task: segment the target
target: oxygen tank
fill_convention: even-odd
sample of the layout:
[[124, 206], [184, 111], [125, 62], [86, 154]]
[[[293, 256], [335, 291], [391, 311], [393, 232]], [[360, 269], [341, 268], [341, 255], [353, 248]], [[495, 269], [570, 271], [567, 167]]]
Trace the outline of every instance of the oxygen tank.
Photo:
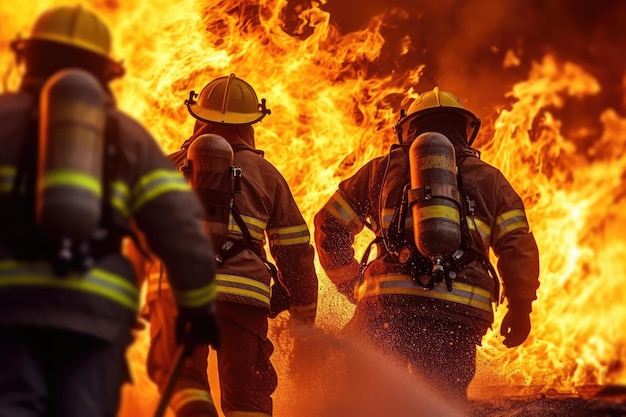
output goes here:
[[39, 152], [38, 161], [36, 201], [36, 219], [39, 227], [51, 240], [66, 245], [72, 242], [82, 242], [90, 238], [100, 222], [102, 207], [102, 184], [104, 133], [106, 120], [105, 111], [105, 94], [98, 80], [92, 74], [80, 69], [64, 69], [51, 76], [43, 86], [40, 96]]
[[452, 255], [459, 247], [461, 243], [460, 212], [460, 195], [457, 185], [457, 170], [454, 146], [444, 135], [433, 132], [427, 132], [418, 136], [411, 145], [409, 151], [409, 158], [411, 182], [410, 199], [412, 210], [415, 243], [420, 253], [434, 262], [433, 274], [443, 278], [443, 263], [445, 258]]
[[234, 190], [233, 167], [234, 153], [229, 143], [221, 136], [214, 134], [203, 134], [194, 140], [187, 150], [187, 160], [188, 180], [191, 188], [195, 190], [205, 209], [205, 228], [211, 236], [214, 248], [217, 254], [227, 238], [230, 212]]

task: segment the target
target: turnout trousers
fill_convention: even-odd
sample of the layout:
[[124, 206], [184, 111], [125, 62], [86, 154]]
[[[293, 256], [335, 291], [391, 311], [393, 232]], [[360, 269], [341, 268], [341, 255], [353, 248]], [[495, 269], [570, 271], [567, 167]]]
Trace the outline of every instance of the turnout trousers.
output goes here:
[[0, 329], [0, 417], [116, 417], [120, 400], [120, 391], [123, 383], [129, 380], [129, 374], [125, 354], [131, 340], [130, 332], [122, 336], [115, 342], [110, 342], [88, 335], [69, 331], [50, 328], [20, 327], [5, 327]]
[[483, 320], [464, 317], [450, 311], [444, 303], [435, 303], [425, 302], [422, 298], [405, 295], [384, 295], [376, 297], [369, 297], [359, 301], [353, 317], [344, 328], [345, 335], [364, 339], [373, 346], [392, 356], [432, 388], [455, 403], [465, 404], [467, 397], [467, 389], [475, 374], [476, 366], [476, 348], [489, 327], [489, 323]]
[[[260, 417], [272, 415], [272, 402], [271, 395], [277, 387], [277, 375], [270, 361], [270, 357], [274, 350], [273, 345], [267, 337], [268, 327], [267, 311], [261, 308], [237, 303], [217, 301], [216, 306], [218, 323], [220, 330], [220, 346], [217, 350], [217, 367], [219, 377], [221, 409], [227, 417]], [[217, 416], [208, 381], [208, 346], [199, 346], [185, 363], [175, 387], [170, 404], [177, 417], [206, 416]], [[149, 306], [149, 315], [151, 326], [151, 345], [149, 350], [147, 367], [149, 376], [158, 385], [160, 392], [165, 388], [177, 347], [175, 337], [175, 326], [176, 308], [171, 298], [166, 296], [150, 302]]]

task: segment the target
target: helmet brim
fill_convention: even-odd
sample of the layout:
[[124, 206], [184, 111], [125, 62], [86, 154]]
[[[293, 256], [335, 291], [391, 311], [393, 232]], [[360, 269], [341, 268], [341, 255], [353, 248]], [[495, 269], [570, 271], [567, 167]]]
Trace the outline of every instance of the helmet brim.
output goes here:
[[190, 114], [195, 118], [204, 122], [225, 124], [230, 125], [248, 125], [256, 123], [263, 119], [267, 113], [260, 112], [252, 114], [246, 113], [239, 113], [230, 111], [225, 113], [200, 107], [197, 103], [192, 104], [188, 104], [187, 107]]
[[471, 112], [465, 109], [451, 106], [439, 106], [425, 109], [406, 115], [399, 120], [396, 125], [396, 131], [399, 137], [400, 143], [405, 143], [407, 134], [412, 121], [419, 118], [426, 117], [444, 112], [462, 115], [467, 121], [467, 143], [471, 146], [475, 139], [481, 124], [481, 120]]

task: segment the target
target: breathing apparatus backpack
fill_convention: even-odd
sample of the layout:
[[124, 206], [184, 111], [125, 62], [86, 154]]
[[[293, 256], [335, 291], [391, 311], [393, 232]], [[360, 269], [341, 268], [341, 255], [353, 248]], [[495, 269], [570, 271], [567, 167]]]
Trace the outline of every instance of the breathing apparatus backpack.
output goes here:
[[[188, 147], [171, 155], [170, 159], [179, 166], [190, 186], [201, 200], [205, 214], [205, 230], [211, 236], [216, 256], [216, 261], [220, 264], [235, 256], [245, 249], [249, 249], [261, 259], [268, 269], [272, 277], [273, 283], [271, 289], [271, 308], [270, 317], [275, 317], [279, 313], [289, 308], [290, 294], [281, 282], [277, 268], [264, 255], [261, 246], [254, 242], [247, 226], [234, 203], [235, 194], [241, 192], [241, 180], [243, 173], [242, 168], [234, 166], [234, 153], [238, 151], [249, 150], [248, 148], [233, 148], [224, 137], [214, 134], [203, 134], [194, 139]], [[242, 239], [228, 239], [228, 233], [230, 215], [242, 232]]]
[[[394, 144], [408, 154], [411, 181], [403, 189], [401, 202], [396, 208], [388, 229], [383, 229], [381, 236], [376, 238], [366, 250], [363, 256], [359, 273], [361, 279], [367, 264], [371, 247], [375, 243], [383, 243], [388, 253], [397, 260], [424, 289], [431, 290], [438, 283], [444, 282], [448, 291], [452, 291], [453, 283], [458, 271], [473, 261], [478, 261], [488, 272], [496, 284], [499, 293], [499, 278], [480, 241], [480, 248], [475, 248], [467, 221], [467, 212], [473, 217], [474, 203], [463, 192], [462, 178], [458, 165], [469, 155], [456, 155], [455, 148], [448, 138], [437, 132], [427, 132], [416, 137], [409, 147]], [[413, 239], [407, 239], [405, 235], [405, 223], [409, 209], [411, 210], [413, 226]], [[384, 188], [387, 172], [385, 172], [381, 192]], [[429, 277], [424, 283], [421, 277]]]
[[17, 260], [46, 260], [51, 261], [58, 276], [64, 276], [73, 271], [83, 272], [91, 267], [96, 259], [121, 247], [121, 235], [112, 234], [111, 217], [108, 202], [109, 193], [108, 178], [114, 167], [110, 157], [115, 154], [117, 135], [110, 130], [116, 128], [115, 122], [107, 123], [105, 104], [105, 93], [98, 80], [88, 72], [77, 68], [59, 70], [47, 80], [39, 94], [39, 108], [28, 121], [28, 128], [20, 152], [16, 177], [8, 203], [8, 209], [2, 227], [7, 238], [5, 244]]

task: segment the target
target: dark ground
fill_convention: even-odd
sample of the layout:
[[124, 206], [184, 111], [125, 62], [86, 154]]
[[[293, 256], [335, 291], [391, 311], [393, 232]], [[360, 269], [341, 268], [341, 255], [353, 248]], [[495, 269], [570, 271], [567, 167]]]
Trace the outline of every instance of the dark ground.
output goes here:
[[495, 401], [475, 401], [471, 417], [626, 417], [626, 386], [607, 386], [590, 397], [583, 395], [576, 397], [571, 397], [543, 395], [536, 398], [514, 398]]

